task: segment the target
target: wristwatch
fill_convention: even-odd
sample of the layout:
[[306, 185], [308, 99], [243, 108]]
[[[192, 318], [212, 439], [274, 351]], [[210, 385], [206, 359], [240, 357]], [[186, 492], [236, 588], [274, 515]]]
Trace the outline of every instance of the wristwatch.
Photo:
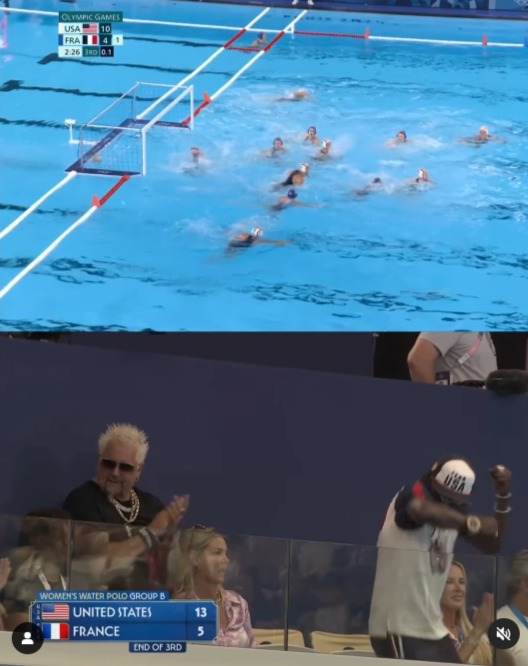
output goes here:
[[466, 518], [466, 527], [468, 535], [474, 535], [478, 534], [481, 530], [481, 520], [477, 516], [471, 515]]

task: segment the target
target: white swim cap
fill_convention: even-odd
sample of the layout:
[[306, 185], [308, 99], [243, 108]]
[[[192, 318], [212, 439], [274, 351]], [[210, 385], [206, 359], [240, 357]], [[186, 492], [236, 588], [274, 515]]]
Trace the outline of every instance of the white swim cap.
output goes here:
[[300, 163], [299, 169], [302, 173], [306, 174], [307, 173], [309, 168], [309, 164], [307, 163], [302, 163], [301, 165]]
[[487, 136], [489, 134], [488, 127], [484, 125], [480, 127], [480, 132], [484, 132]]
[[259, 227], [254, 227], [256, 228], [252, 229], [251, 234], [252, 236], [257, 237], [262, 236], [262, 229]]

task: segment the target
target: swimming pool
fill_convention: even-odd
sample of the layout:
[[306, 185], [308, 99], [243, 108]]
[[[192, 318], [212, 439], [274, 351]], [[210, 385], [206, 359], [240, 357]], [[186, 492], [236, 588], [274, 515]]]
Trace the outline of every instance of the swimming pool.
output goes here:
[[[194, 130], [153, 130], [148, 146], [148, 174], [125, 183], [108, 202], [0, 299], [0, 323], [3, 330], [53, 329], [190, 330], [423, 330], [483, 329], [518, 330], [526, 326], [528, 187], [526, 104], [528, 100], [527, 49], [347, 38], [369, 31], [374, 36], [480, 41], [485, 33], [491, 42], [523, 43], [527, 29], [524, 22], [427, 18], [275, 9], [268, 10], [254, 26], [267, 32], [269, 40], [296, 19], [295, 30], [316, 34], [286, 34], [195, 118]], [[21, 212], [63, 178], [65, 168], [77, 159], [76, 147], [69, 145], [64, 119], [89, 120], [138, 81], [177, 85], [237, 32], [230, 30], [130, 23], [124, 25], [125, 42], [113, 60], [56, 60], [57, 24], [52, 16], [9, 14], [8, 47], [0, 51], [2, 182], [0, 234]], [[118, 178], [79, 176], [51, 196], [17, 228], [0, 239], [0, 291], [89, 208], [94, 194], [101, 196]], [[165, 4], [163, 20], [243, 27], [262, 12], [263, 8], [189, 3]], [[228, 82], [256, 53], [227, 49], [191, 80], [198, 101]], [[293, 207], [274, 215], [266, 208], [285, 192], [271, 189], [288, 171], [307, 160], [312, 172], [298, 192], [298, 201], [320, 204], [320, 208]], [[292, 241], [284, 247], [258, 246], [226, 258], [224, 251], [230, 234], [261, 226], [265, 238]], [[302, 139], [308, 125], [316, 125], [319, 136], [333, 139], [334, 158], [320, 164]], [[484, 124], [507, 141], [475, 147], [456, 140], [473, 134]], [[425, 166], [437, 187], [415, 193], [399, 187]], [[190, 147], [199, 145], [210, 162], [202, 171], [187, 170]], [[315, 95], [301, 103], [280, 103], [273, 100], [298, 87], [306, 87]], [[267, 159], [260, 153], [279, 135], [289, 150], [281, 159]], [[387, 189], [360, 198], [352, 193], [378, 175]], [[383, 144], [403, 128], [413, 143], [390, 149]], [[243, 34], [235, 45], [248, 46], [256, 35]], [[155, 2], [147, 16], [157, 19]]]

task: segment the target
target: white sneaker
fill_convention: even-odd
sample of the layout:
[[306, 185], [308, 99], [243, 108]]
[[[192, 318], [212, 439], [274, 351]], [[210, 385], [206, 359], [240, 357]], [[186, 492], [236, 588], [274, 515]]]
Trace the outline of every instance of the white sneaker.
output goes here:
[[293, 0], [292, 3], [292, 5], [297, 5], [299, 1], [300, 0]]

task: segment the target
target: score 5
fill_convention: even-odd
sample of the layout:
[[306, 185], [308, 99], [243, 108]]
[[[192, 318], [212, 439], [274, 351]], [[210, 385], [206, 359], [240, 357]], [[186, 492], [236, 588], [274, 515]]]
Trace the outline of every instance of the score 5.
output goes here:
[[189, 641], [196, 641], [205, 642], [212, 641], [216, 638], [217, 630], [216, 621], [214, 622], [209, 622], [201, 624], [188, 624], [186, 632], [187, 633], [186, 640]]

